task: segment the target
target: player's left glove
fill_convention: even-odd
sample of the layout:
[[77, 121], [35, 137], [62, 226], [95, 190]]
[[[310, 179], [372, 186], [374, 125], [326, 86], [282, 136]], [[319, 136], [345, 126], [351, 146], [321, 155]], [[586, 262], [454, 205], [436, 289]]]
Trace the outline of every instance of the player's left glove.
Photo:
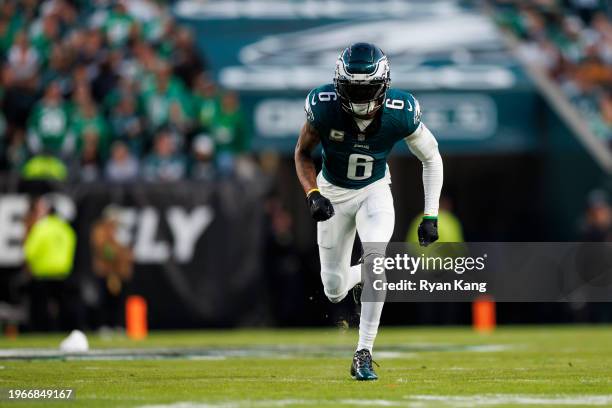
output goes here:
[[432, 217], [424, 216], [418, 228], [418, 236], [419, 244], [425, 247], [434, 242], [438, 240], [439, 236], [438, 237], [437, 217]]

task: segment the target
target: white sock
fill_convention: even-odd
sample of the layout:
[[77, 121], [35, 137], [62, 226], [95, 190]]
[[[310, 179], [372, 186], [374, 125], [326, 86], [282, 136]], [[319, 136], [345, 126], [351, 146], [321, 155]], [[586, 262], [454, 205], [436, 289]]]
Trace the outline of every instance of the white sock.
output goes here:
[[357, 346], [357, 350], [366, 349], [372, 352], [374, 341], [376, 337], [384, 303], [385, 302], [362, 302], [359, 329], [359, 341]]

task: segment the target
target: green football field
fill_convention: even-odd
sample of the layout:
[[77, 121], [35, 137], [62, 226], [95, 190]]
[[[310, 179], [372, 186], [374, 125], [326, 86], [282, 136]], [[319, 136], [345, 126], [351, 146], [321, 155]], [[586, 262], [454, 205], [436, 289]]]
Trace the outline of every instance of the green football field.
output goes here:
[[[113, 407], [167, 407], [184, 408], [207, 407], [417, 407], [612, 406], [612, 326], [575, 326], [555, 327], [535, 326], [499, 328], [493, 335], [478, 334], [467, 328], [382, 328], [374, 351], [380, 381], [367, 383], [351, 381], [348, 373], [356, 336], [356, 330], [327, 329], [309, 330], [257, 330], [170, 332], [153, 333], [145, 341], [132, 341], [123, 337], [101, 338], [94, 334], [89, 335], [92, 351], [86, 355], [63, 356], [56, 351], [61, 336], [20, 336], [17, 340], [0, 339], [0, 385], [3, 395], [0, 405], [8, 407], [26, 406]], [[75, 389], [75, 400], [54, 403], [6, 400], [8, 389], [49, 389]]]

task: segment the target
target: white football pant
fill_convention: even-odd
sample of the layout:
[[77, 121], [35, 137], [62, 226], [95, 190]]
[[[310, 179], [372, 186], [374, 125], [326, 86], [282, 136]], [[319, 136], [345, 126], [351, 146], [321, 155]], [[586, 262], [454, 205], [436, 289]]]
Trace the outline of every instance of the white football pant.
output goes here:
[[[361, 282], [361, 265], [350, 266], [352, 251], [356, 230], [363, 243], [388, 243], [391, 238], [395, 224], [393, 201], [390, 186], [386, 183], [376, 183], [360, 190], [355, 190], [354, 196], [347, 200], [339, 202], [334, 202], [333, 197], [329, 197], [335, 209], [335, 215], [327, 221], [318, 223], [317, 237], [321, 266], [321, 275], [325, 294], [332, 303], [339, 303], [357, 283]], [[357, 350], [365, 348], [371, 351], [377, 332], [384, 302], [362, 302], [359, 333], [359, 342]], [[371, 257], [385, 256], [384, 254], [364, 253], [362, 258], [367, 260]], [[321, 188], [321, 193], [325, 196], [325, 191]], [[372, 251], [366, 246], [365, 251]], [[374, 248], [381, 248], [380, 244]]]

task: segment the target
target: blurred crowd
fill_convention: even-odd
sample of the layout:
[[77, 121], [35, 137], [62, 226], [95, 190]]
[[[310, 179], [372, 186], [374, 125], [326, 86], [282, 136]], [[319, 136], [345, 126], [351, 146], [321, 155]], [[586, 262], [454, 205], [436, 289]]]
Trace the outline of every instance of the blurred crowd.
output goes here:
[[197, 50], [193, 35], [187, 27], [177, 25], [163, 0], [1, 0], [0, 5], [0, 170], [18, 172], [26, 179], [77, 179], [81, 181], [109, 180], [118, 182], [139, 179], [154, 181], [174, 181], [186, 178], [202, 180], [232, 175], [249, 142], [237, 96], [234, 92], [220, 90], [207, 75], [207, 62]]
[[591, 130], [612, 148], [612, 3], [608, 0], [496, 0], [498, 22], [513, 33], [520, 41], [519, 51], [525, 61], [546, 71], [550, 77], [556, 81], [567, 96], [577, 107], [590, 126]]

